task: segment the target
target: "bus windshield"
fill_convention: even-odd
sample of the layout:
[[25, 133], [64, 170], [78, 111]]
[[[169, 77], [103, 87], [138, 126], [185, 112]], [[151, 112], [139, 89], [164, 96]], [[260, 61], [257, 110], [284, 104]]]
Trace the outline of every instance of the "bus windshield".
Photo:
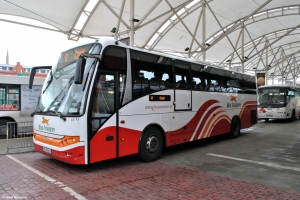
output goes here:
[[286, 88], [259, 88], [258, 91], [259, 103], [259, 107], [282, 107], [286, 106]]
[[69, 50], [62, 53], [57, 63], [48, 74], [42, 89], [42, 93], [36, 107], [36, 112], [51, 112], [56, 113], [60, 115], [82, 115], [84, 111], [84, 107], [86, 98], [86, 94], [90, 78], [92, 74], [98, 58], [87, 58], [86, 63], [82, 84], [75, 84], [74, 79], [76, 63], [77, 58], [82, 54], [88, 54], [99, 55], [101, 48], [100, 44], [93, 43], [74, 48]]

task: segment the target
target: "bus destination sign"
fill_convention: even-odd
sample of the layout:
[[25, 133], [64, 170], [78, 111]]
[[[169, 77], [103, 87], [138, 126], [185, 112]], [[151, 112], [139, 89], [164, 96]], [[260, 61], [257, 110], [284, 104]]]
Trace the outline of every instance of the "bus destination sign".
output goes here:
[[71, 49], [67, 51], [63, 52], [60, 60], [60, 63], [66, 63], [73, 62], [78, 59], [80, 55], [88, 52], [95, 44], [93, 43], [91, 44], [85, 45], [75, 48]]

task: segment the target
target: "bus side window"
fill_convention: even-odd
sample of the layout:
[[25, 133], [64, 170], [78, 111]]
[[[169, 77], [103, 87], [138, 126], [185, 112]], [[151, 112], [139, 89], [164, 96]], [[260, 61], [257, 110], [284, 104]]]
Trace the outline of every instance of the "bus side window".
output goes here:
[[122, 70], [120, 71], [126, 70], [127, 64], [126, 49], [124, 48], [112, 46], [110, 46], [105, 49], [105, 51], [104, 49], [102, 67], [112, 69]]
[[134, 50], [130, 50], [131, 61], [132, 85], [132, 99], [136, 99], [143, 96], [148, 94], [158, 92], [156, 91], [164, 90], [171, 86], [168, 83], [169, 75], [172, 74], [172, 70], [171, 59], [169, 58], [158, 55], [141, 52]]
[[20, 109], [19, 107], [19, 103], [20, 91], [19, 86], [8, 86], [8, 101], [7, 103], [11, 105], [15, 105], [18, 110]]
[[137, 78], [133, 80], [133, 90], [132, 94], [134, 99], [140, 97], [138, 96], [142, 96], [148, 93], [149, 91], [149, 86], [148, 79], [140, 77], [141, 78]]
[[174, 71], [175, 69], [174, 77], [176, 82], [175, 84], [175, 88], [177, 89], [186, 90], [190, 90], [192, 85], [191, 83], [190, 76], [190, 64], [182, 62], [174, 62]]

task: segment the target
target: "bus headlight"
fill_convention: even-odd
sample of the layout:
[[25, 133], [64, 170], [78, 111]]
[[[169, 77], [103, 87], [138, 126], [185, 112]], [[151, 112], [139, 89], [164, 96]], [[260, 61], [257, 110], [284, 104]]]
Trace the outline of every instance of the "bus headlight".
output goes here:
[[34, 133], [34, 139], [37, 141], [50, 145], [58, 147], [63, 147], [74, 144], [80, 142], [80, 137], [78, 136], [66, 136], [60, 139], [53, 138], [45, 136], [40, 135], [36, 133]]
[[62, 145], [60, 145], [61, 147], [71, 145], [76, 143], [79, 142], [79, 136], [64, 136], [66, 137], [62, 138], [60, 144]]

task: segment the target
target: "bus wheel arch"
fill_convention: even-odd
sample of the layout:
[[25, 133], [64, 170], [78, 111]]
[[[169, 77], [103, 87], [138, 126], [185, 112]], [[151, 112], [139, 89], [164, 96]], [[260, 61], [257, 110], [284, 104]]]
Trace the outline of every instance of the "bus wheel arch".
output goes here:
[[230, 132], [229, 134], [230, 138], [235, 138], [239, 136], [240, 135], [241, 123], [240, 118], [238, 116], [234, 116], [231, 121], [230, 128]]
[[138, 158], [142, 160], [142, 161], [149, 162], [157, 160], [160, 156], [165, 145], [165, 140], [166, 142], [164, 131], [159, 125], [155, 124], [151, 124], [146, 127], [145, 128], [142, 133], [139, 142], [139, 147]]
[[7, 124], [7, 122], [15, 122], [15, 120], [13, 118], [9, 117], [1, 117], [0, 120], [0, 138], [1, 138], [5, 137], [6, 139]]

